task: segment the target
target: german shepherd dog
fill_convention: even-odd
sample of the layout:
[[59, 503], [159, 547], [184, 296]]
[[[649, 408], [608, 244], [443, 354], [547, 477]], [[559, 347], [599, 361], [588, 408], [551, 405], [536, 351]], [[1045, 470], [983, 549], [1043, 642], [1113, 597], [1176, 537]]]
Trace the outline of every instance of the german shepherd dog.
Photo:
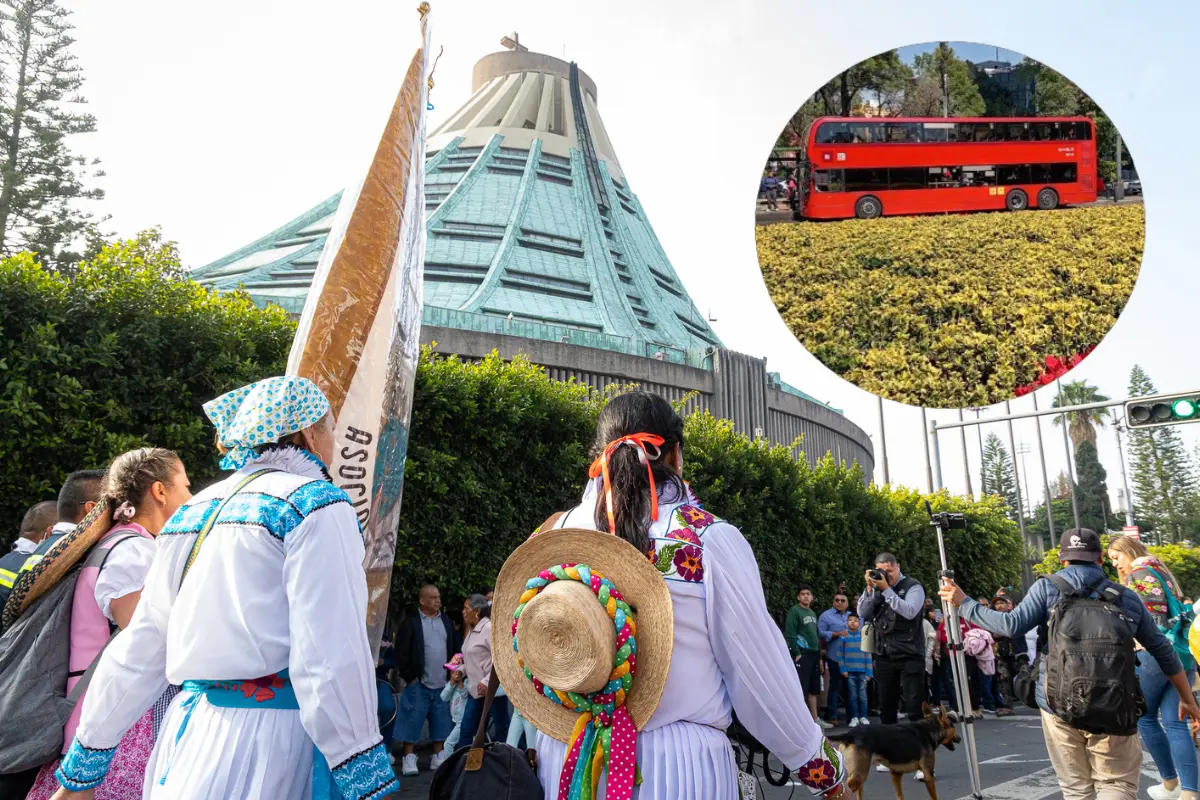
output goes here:
[[924, 781], [931, 800], [938, 800], [935, 784], [935, 760], [937, 748], [941, 745], [952, 751], [961, 739], [955, 728], [957, 716], [942, 707], [940, 716], [935, 716], [926, 703], [923, 707], [925, 718], [921, 721], [882, 726], [860, 727], [841, 734], [828, 735], [828, 740], [838, 742], [844, 758], [844, 771], [849, 789], [856, 793], [858, 800], [863, 800], [865, 783], [873, 764], [881, 764], [889, 768], [897, 800], [903, 800], [902, 775], [921, 769], [924, 773]]

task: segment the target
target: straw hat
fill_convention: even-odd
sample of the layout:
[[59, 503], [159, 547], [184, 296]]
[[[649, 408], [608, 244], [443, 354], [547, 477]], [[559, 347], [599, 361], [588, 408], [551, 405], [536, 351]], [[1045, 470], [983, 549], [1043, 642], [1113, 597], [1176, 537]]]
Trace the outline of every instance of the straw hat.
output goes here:
[[633, 611], [636, 630], [635, 670], [624, 704], [638, 731], [644, 727], [658, 706], [665, 684], [673, 650], [673, 608], [666, 582], [646, 556], [617, 536], [592, 530], [565, 529], [543, 532], [526, 541], [506, 561], [497, 578], [492, 607], [492, 652], [496, 672], [508, 697], [526, 719], [540, 731], [560, 741], [568, 743], [580, 714], [552, 701], [536, 689], [517, 658], [549, 689], [586, 694], [604, 689], [617, 663], [616, 626], [591, 587], [577, 580], [553, 580], [523, 606], [516, 630], [520, 656], [513, 648], [513, 620], [529, 581], [545, 570], [564, 564], [585, 565], [611, 582]]

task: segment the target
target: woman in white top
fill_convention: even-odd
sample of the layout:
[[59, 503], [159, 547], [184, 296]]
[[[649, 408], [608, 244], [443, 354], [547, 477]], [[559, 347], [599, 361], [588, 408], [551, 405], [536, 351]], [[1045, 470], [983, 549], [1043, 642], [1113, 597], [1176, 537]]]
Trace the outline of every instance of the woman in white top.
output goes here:
[[[174, 452], [156, 448], [145, 448], [121, 454], [111, 463], [104, 476], [101, 495], [94, 512], [59, 542], [19, 585], [13, 612], [16, 616], [55, 583], [76, 553], [75, 563], [86, 557], [85, 567], [76, 580], [71, 622], [70, 669], [68, 692], [100, 652], [112, 633], [128, 626], [137, 604], [155, 553], [154, 540], [172, 514], [191, 497], [185, 467]], [[153, 712], [148, 712], [122, 737], [107, 784], [96, 796], [105, 800], [134, 800], [141, 797], [146, 768], [153, 744]], [[59, 761], [43, 766], [28, 796], [29, 800], [46, 800], [60, 788], [55, 775]], [[65, 727], [63, 750], [66, 754], [80, 720], [81, 704], [77, 704]]]
[[[703, 510], [681, 478], [683, 422], [664, 399], [640, 390], [613, 398], [600, 414], [593, 451], [597, 458], [580, 504], [555, 520], [553, 528], [582, 528], [613, 532], [648, 555], [667, 581], [674, 608], [674, 650], [659, 707], [637, 737], [637, 755], [642, 781], [634, 796], [638, 800], [738, 800], [737, 768], [726, 732], [734, 710], [740, 723], [816, 795], [846, 797], [841, 758], [812, 717], [780, 631], [768, 612], [754, 553], [739, 529]], [[566, 755], [566, 744], [538, 733], [539, 774], [547, 799], [559, 798], [559, 775]]]
[[333, 453], [334, 437], [329, 402], [314, 384], [299, 377], [272, 378], [225, 395], [205, 405], [233, 475], [197, 495], [177, 512], [162, 531], [143, 594], [128, 629], [106, 650], [89, 689], [77, 735], [58, 772], [63, 798], [90, 798], [92, 789], [103, 783], [120, 737], [146, 711], [170, 681], [184, 687], [169, 710], [147, 772], [144, 796], [150, 800], [216, 798], [303, 800], [310, 798], [384, 798], [399, 789], [379, 732], [373, 663], [365, 626], [367, 598], [363, 537], [348, 496], [333, 484], [324, 465]]

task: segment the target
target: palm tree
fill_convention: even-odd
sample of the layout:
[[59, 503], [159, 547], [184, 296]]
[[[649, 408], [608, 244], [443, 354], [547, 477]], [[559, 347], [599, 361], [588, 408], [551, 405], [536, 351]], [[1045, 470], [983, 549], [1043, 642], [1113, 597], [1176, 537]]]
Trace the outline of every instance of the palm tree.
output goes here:
[[[1064, 418], [1068, 419], [1068, 433], [1075, 449], [1084, 441], [1088, 441], [1095, 445], [1097, 437], [1096, 427], [1103, 427], [1105, 422], [1112, 418], [1108, 408], [1095, 408], [1090, 410], [1074, 411], [1054, 417], [1054, 424], [1062, 426]], [[1106, 401], [1111, 398], [1100, 393], [1097, 387], [1091, 386], [1084, 380], [1063, 383], [1060, 394], [1053, 399], [1052, 408], [1067, 407]]]

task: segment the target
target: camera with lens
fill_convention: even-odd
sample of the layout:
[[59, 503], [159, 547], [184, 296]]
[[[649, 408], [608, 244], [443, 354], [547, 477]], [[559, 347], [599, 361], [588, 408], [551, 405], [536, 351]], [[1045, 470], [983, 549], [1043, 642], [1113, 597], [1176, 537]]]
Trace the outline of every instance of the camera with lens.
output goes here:
[[944, 531], [956, 529], [967, 529], [966, 516], [962, 513], [940, 512], [938, 514], [930, 513], [931, 525], [935, 526]]
[[873, 569], [869, 571], [870, 578], [875, 581], [879, 581], [884, 580], [884, 574], [881, 570]]

